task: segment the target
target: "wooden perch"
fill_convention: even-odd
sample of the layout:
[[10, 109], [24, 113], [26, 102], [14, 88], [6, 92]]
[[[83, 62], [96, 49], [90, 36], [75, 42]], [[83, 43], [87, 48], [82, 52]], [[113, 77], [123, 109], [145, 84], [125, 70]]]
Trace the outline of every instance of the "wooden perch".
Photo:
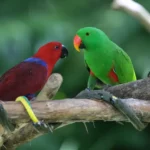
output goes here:
[[136, 2], [132, 0], [114, 0], [112, 4], [112, 8], [116, 10], [122, 10], [129, 14], [130, 15], [134, 17], [138, 20], [139, 20], [139, 21], [150, 33], [150, 14], [143, 6]]
[[[76, 122], [87, 121], [101, 120], [108, 121], [127, 121], [127, 119], [115, 109], [110, 105], [100, 100], [80, 99], [63, 99], [65, 100], [45, 101], [33, 102], [31, 103], [33, 110], [38, 118], [52, 123], [61, 122], [68, 122], [72, 121]], [[136, 112], [144, 122], [150, 122], [150, 101], [148, 101], [136, 99], [128, 98], [130, 99], [124, 99]], [[10, 118], [14, 120], [14, 122], [18, 122], [18, 119], [20, 123], [26, 122], [29, 122], [29, 118], [23, 107], [19, 104], [17, 104], [14, 102], [9, 102], [4, 105], [7, 111]], [[15, 109], [17, 111], [11, 111]]]
[[36, 98], [35, 100], [37, 101], [42, 100], [48, 100], [53, 98], [59, 89], [62, 83], [63, 79], [61, 75], [60, 74], [56, 74], [56, 73], [50, 76], [48, 81], [43, 88]]
[[[47, 100], [41, 101], [35, 101], [31, 102], [31, 103], [33, 110], [38, 118], [41, 119], [46, 120], [50, 122], [62, 122], [76, 120], [78, 121], [83, 120], [88, 120], [89, 118], [84, 118], [82, 117], [87, 115], [90, 119], [91, 120], [101, 120], [101, 111], [108, 116], [109, 114], [108, 110], [110, 110], [111, 115], [114, 117], [110, 118], [107, 118], [106, 116], [105, 120], [116, 120], [115, 116], [116, 114], [120, 116], [118, 121], [124, 121], [125, 118], [111, 106], [105, 102], [94, 99], [92, 98], [98, 95], [100, 90], [96, 90], [90, 91], [85, 90], [81, 92], [74, 98], [59, 100], [51, 101]], [[145, 78], [147, 79], [136, 80], [138, 81], [118, 85], [110, 87], [106, 90], [118, 97], [122, 98], [134, 108], [138, 113], [140, 112], [147, 113], [149, 111], [150, 99], [150, 78]], [[7, 112], [9, 117], [16, 123], [22, 123], [27, 122], [29, 121], [29, 117], [21, 103], [13, 102], [9, 102], [3, 103], [2, 101], [4, 108], [5, 108]], [[91, 114], [92, 112], [93, 111], [99, 116], [92, 117], [86, 114], [86, 115], [83, 113], [87, 113]], [[147, 122], [148, 122], [149, 118], [147, 121], [145, 119], [143, 120]], [[79, 112], [83, 111], [82, 114]], [[74, 116], [78, 116], [77, 118]]]
[[[38, 118], [47, 122], [53, 123], [62, 123], [63, 126], [73, 122], [78, 122], [87, 121], [87, 122], [95, 120], [114, 121], [128, 121], [123, 115], [110, 105], [100, 100], [93, 99], [93, 97], [98, 96], [99, 90], [90, 91], [84, 90], [75, 97], [76, 98], [69, 99], [50, 101], [46, 99], [46, 101], [35, 101], [31, 102], [33, 110]], [[13, 133], [4, 133], [1, 140], [7, 149], [14, 149], [21, 144], [29, 141], [36, 137], [37, 137], [49, 131], [45, 130], [39, 130], [42, 132], [37, 132], [37, 131], [32, 124], [22, 104], [15, 102], [7, 102], [2, 104], [8, 113], [8, 116], [12, 119], [14, 123], [19, 124], [19, 125]], [[121, 98], [125, 98], [124, 100], [131, 106], [139, 117], [145, 122], [150, 122], [150, 82], [150, 78], [139, 80], [137, 81], [110, 87], [106, 90], [117, 96]], [[58, 89], [56, 90], [51, 90], [56, 92], [59, 88], [62, 81], [62, 77], [57, 74], [52, 74], [57, 78], [50, 77], [48, 81], [42, 91], [42, 93], [45, 88], [46, 90], [45, 94], [48, 95], [47, 98], [51, 95], [51, 97], [56, 94], [50, 94], [50, 92], [47, 88], [47, 84], [48, 84], [54, 87], [59, 87], [53, 89]], [[61, 127], [60, 124], [56, 125], [57, 126], [53, 126], [54, 128]], [[56, 85], [51, 84], [47, 83], [52, 81]], [[4, 146], [0, 149], [5, 149]], [[51, 79], [55, 79], [55, 83], [53, 80]]]

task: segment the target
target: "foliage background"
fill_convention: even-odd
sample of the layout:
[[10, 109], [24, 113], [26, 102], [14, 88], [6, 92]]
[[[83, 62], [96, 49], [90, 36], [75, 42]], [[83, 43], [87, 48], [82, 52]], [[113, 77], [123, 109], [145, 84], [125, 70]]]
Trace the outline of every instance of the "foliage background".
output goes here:
[[[111, 0], [78, 0], [74, 1], [66, 0], [42, 0], [21, 0], [0, 0], [0, 76], [7, 70], [16, 64], [35, 53], [41, 45], [49, 41], [56, 40], [65, 44], [68, 48], [70, 52], [68, 58], [64, 60], [60, 60], [55, 67], [54, 72], [58, 72], [62, 74], [64, 78], [63, 84], [56, 98], [72, 97], [85, 88], [88, 76], [88, 74], [84, 66], [83, 55], [82, 53], [77, 53], [73, 47], [72, 40], [77, 30], [82, 27], [89, 26], [94, 26], [102, 29], [109, 37], [126, 51], [130, 56], [133, 62], [138, 78], [145, 78], [150, 69], [150, 49], [150, 36], [146, 30], [138, 23], [138, 21], [123, 12], [115, 11], [110, 8]], [[96, 128], [94, 128], [92, 123], [88, 123], [89, 135], [86, 131], [83, 123], [77, 123], [58, 130], [56, 132], [47, 134], [28, 143], [19, 147], [17, 150], [43, 150], [90, 150], [115, 150], [124, 149], [122, 150], [133, 149], [140, 150], [149, 149], [150, 136], [149, 135], [150, 127], [141, 132], [136, 131], [130, 124], [121, 125], [114, 122], [110, 122], [96, 121], [95, 124]], [[150, 1], [146, 0], [144, 1], [138, 0], [146, 9], [150, 11]]]

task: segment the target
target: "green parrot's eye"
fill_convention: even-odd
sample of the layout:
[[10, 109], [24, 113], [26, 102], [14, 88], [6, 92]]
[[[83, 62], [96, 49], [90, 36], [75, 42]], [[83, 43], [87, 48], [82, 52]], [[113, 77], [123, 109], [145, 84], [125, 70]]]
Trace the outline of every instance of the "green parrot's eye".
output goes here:
[[86, 32], [86, 36], [89, 36], [89, 32]]

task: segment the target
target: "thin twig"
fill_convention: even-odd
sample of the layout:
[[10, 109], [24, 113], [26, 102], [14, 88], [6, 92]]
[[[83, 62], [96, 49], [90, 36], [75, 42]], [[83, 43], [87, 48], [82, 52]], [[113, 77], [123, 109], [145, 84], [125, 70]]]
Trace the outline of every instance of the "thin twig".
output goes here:
[[130, 15], [134, 17], [138, 20], [139, 20], [139, 21], [150, 33], [150, 13], [140, 4], [132, 0], [114, 0], [112, 4], [112, 8], [116, 10], [122, 10], [129, 14]]

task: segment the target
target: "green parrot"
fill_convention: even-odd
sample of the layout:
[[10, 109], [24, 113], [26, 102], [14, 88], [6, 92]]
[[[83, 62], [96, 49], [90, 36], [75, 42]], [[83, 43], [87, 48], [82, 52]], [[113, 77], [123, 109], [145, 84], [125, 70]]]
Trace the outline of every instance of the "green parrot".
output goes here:
[[[88, 81], [87, 88], [91, 90], [94, 89], [97, 83], [97, 79], [108, 85], [115, 85], [129, 82], [137, 80], [136, 79], [136, 77], [133, 65], [130, 58], [125, 51], [109, 39], [107, 35], [104, 32], [97, 28], [93, 27], [85, 27], [80, 29], [79, 29], [76, 34], [73, 41], [75, 49], [80, 52], [80, 50], [84, 50], [84, 58], [86, 66], [90, 74], [89, 77]], [[141, 123], [139, 119], [135, 122], [140, 124]], [[137, 116], [133, 119], [137, 120]]]
[[87, 67], [90, 73], [89, 79], [88, 82], [88, 88], [93, 89], [95, 87], [97, 79], [101, 80], [104, 83], [109, 85], [113, 85], [130, 82], [136, 80], [136, 76], [135, 73], [130, 57], [118, 46], [108, 38], [104, 32], [99, 29], [92, 27], [86, 27], [81, 29], [80, 29], [74, 39], [74, 46], [77, 51], [80, 51], [80, 49], [84, 49], [84, 59]]

